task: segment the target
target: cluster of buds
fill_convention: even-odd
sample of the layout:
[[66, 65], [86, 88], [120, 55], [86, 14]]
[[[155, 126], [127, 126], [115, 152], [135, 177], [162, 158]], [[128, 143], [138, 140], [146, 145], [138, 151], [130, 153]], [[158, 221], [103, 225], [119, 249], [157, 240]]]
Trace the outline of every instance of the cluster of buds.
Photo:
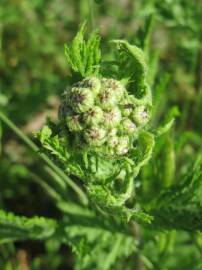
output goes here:
[[59, 112], [59, 118], [64, 125], [77, 141], [78, 147], [88, 147], [97, 151], [103, 151], [111, 156], [121, 156], [127, 154], [129, 150], [133, 147], [134, 142], [138, 137], [139, 130], [146, 125], [150, 117], [149, 106], [136, 104], [133, 96], [128, 93], [124, 85], [119, 81], [112, 79], [91, 77], [83, 80], [73, 85], [71, 89], [66, 90], [63, 95], [63, 100]]

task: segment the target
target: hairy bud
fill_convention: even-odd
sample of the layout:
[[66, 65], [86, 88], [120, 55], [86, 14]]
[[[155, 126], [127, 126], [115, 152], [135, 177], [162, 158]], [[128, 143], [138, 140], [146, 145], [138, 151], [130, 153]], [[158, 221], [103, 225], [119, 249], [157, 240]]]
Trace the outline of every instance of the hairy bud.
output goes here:
[[121, 120], [121, 111], [116, 107], [114, 108], [113, 108], [109, 111], [104, 114], [104, 125], [109, 128], [117, 126], [117, 125]]
[[90, 88], [95, 95], [97, 95], [99, 92], [101, 88], [101, 83], [99, 78], [93, 77], [89, 77], [91, 78], [87, 78], [82, 81], [83, 83], [82, 82], [81, 86], [83, 85], [85, 87]]
[[127, 116], [126, 117], [130, 116], [130, 115], [132, 112], [134, 108], [134, 105], [130, 103], [125, 103], [127, 104], [124, 104], [122, 108], [122, 112], [123, 116]]
[[74, 132], [81, 131], [83, 128], [80, 121], [80, 116], [78, 115], [70, 115], [69, 117], [68, 115], [66, 119], [67, 125], [70, 131]]
[[133, 112], [132, 114], [132, 118], [136, 124], [143, 126], [148, 122], [149, 118], [149, 116], [147, 108], [143, 105], [136, 107]]
[[102, 122], [103, 118], [103, 112], [101, 108], [97, 106], [93, 106], [91, 109], [84, 114], [84, 120], [87, 125], [95, 125], [101, 122]]
[[137, 126], [129, 119], [124, 119], [122, 123], [123, 130], [127, 133], [129, 134], [133, 134], [136, 130], [137, 132]]
[[84, 137], [87, 143], [89, 143], [89, 145], [96, 146], [100, 146], [105, 142], [106, 134], [106, 130], [102, 128], [98, 127], [92, 127], [91, 129], [87, 129], [84, 134]]
[[72, 88], [70, 93], [69, 100], [70, 106], [72, 103], [72, 109], [76, 112], [85, 112], [87, 111], [93, 106], [94, 102], [94, 97], [92, 91], [88, 88]]
[[101, 108], [105, 109], [109, 109], [114, 107], [115, 105], [116, 107], [117, 102], [117, 98], [115, 94], [110, 90], [112, 89], [104, 89], [99, 95], [99, 103], [101, 107]]
[[69, 131], [74, 133], [73, 139], [77, 138], [74, 144], [81, 148], [85, 145], [85, 147], [98, 151], [108, 155], [115, 156], [125, 155], [133, 145], [128, 143], [133, 141], [138, 138], [139, 131], [147, 122], [149, 120], [148, 109], [147, 105], [141, 105], [137, 106], [137, 99], [133, 96], [129, 94], [123, 84], [117, 80], [104, 78], [89, 77], [73, 85], [71, 89], [65, 91], [63, 101], [60, 107], [59, 118], [65, 120]]
[[121, 99], [124, 95], [125, 88], [124, 87], [119, 81], [112, 79], [103, 79], [102, 81], [103, 85], [103, 89], [107, 89], [115, 95], [118, 101], [121, 100]]
[[116, 147], [116, 154], [119, 155], [124, 155], [128, 152], [129, 148], [129, 140], [128, 136], [123, 136], [119, 138], [119, 141], [117, 146]]

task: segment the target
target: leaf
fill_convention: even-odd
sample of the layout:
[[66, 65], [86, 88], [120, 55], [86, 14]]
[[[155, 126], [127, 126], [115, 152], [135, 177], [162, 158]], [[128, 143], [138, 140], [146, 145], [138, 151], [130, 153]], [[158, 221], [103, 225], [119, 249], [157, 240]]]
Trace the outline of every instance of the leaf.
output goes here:
[[1, 210], [0, 211], [0, 242], [6, 242], [20, 240], [30, 239], [35, 240], [39, 240], [46, 239], [52, 236], [55, 232], [57, 224], [55, 220], [50, 219], [42, 217], [37, 217], [29, 218], [18, 216], [16, 216], [12, 213], [8, 213]]
[[144, 28], [139, 30], [138, 36], [139, 36], [140, 41], [141, 45], [140, 45], [144, 50], [145, 53], [148, 53], [150, 42], [151, 36], [154, 28], [155, 18], [156, 15], [154, 13], [152, 14], [146, 18]]
[[94, 216], [94, 213], [87, 208], [82, 207], [77, 204], [71, 202], [63, 201], [59, 201], [57, 204], [58, 208], [63, 212], [67, 214], [79, 216], [90, 217]]
[[[129, 44], [127, 41], [123, 40], [112, 40], [111, 42], [115, 43], [120, 51], [120, 53], [124, 53], [127, 59], [128, 61], [128, 59], [133, 63], [134, 67], [134, 68], [133, 72], [136, 73], [136, 75], [137, 79], [139, 76], [142, 80], [142, 77], [145, 77], [147, 69], [147, 66], [145, 60], [143, 51], [139, 48], [134, 45]], [[125, 60], [126, 62], [126, 58], [121, 60]], [[137, 72], [139, 73], [137, 74], [136, 72]]]
[[122, 243], [124, 243], [121, 241], [124, 241], [124, 238], [118, 235], [117, 238], [116, 240], [115, 238], [114, 244], [110, 252], [106, 258], [103, 264], [103, 270], [111, 269], [111, 267], [116, 261], [120, 251], [119, 251], [121, 248]]
[[52, 136], [52, 131], [46, 124], [40, 131], [34, 134], [34, 136], [38, 138], [45, 149], [49, 152], [54, 156], [58, 158], [61, 162], [65, 163], [68, 161], [69, 157], [69, 153], [68, 153], [66, 148], [64, 147], [62, 142], [59, 138], [58, 135]]
[[151, 213], [154, 217], [153, 225], [159, 228], [172, 229], [177, 229], [191, 231], [202, 231], [202, 200], [201, 202], [202, 194], [202, 157], [200, 154], [195, 162], [195, 163], [191, 165], [186, 174], [183, 180], [179, 184], [171, 186], [163, 191], [159, 196], [156, 201], [155, 205], [151, 211]]
[[94, 214], [90, 216], [83, 216], [79, 214], [78, 216], [73, 213], [68, 218], [64, 219], [63, 226], [63, 233], [62, 233], [64, 241], [70, 245], [76, 257], [76, 262], [75, 269], [86, 270], [92, 269], [101, 270], [106, 269], [104, 270], [115, 269], [116, 265], [122, 266], [125, 259], [129, 256], [136, 250], [134, 238], [130, 233], [126, 227], [124, 231], [124, 228], [120, 224], [113, 219], [103, 215], [99, 213], [91, 212]]
[[92, 33], [86, 43], [84, 36], [86, 29], [86, 23], [83, 23], [80, 28], [76, 36], [73, 40], [71, 47], [66, 44], [65, 45], [65, 55], [68, 63], [73, 73], [79, 74], [82, 78], [84, 78], [98, 73], [99, 71], [101, 57], [101, 53], [99, 48], [100, 44], [100, 36], [95, 32]]
[[126, 200], [130, 198], [133, 191], [133, 182], [134, 180], [132, 176], [127, 184], [127, 181], [124, 188], [124, 185], [121, 190], [117, 193], [113, 188], [111, 189], [105, 185], [98, 185], [92, 184], [87, 186], [89, 195], [92, 201], [102, 209], [114, 217], [119, 216], [120, 220], [123, 220], [124, 222], [128, 222], [131, 220], [135, 220], [135, 221], [143, 224], [148, 223], [150, 223], [152, 219], [152, 216], [148, 214], [143, 212], [140, 208], [127, 208], [125, 205]]
[[153, 134], [158, 137], [163, 135], [169, 131], [172, 127], [174, 123], [176, 116], [177, 118], [180, 114], [179, 109], [175, 106], [173, 106], [168, 112], [165, 117], [164, 123], [163, 125], [159, 127], [154, 129]]
[[127, 79], [130, 86], [131, 91], [135, 96], [140, 97], [144, 96], [146, 86], [145, 81], [147, 69], [147, 66], [145, 60], [143, 51], [139, 48], [134, 45], [129, 44], [127, 41], [123, 40], [113, 40], [112, 42], [116, 44], [119, 51], [119, 63], [118, 61], [120, 78], [123, 79]]
[[42, 144], [47, 140], [49, 139], [52, 134], [52, 132], [50, 128], [46, 125], [42, 128], [42, 129], [40, 133], [40, 140]]
[[138, 174], [140, 169], [149, 161], [152, 155], [154, 144], [155, 143], [153, 134], [150, 133], [146, 131], [141, 131], [141, 133], [139, 135], [138, 147], [138, 151], [133, 153], [133, 156], [131, 156], [131, 159], [134, 159], [135, 164], [134, 167], [134, 175], [136, 175]]
[[171, 119], [171, 120], [167, 122], [167, 123], [162, 126], [157, 128], [158, 129], [155, 129], [153, 133], [158, 137], [163, 135], [169, 131], [172, 127], [174, 123], [175, 119]]

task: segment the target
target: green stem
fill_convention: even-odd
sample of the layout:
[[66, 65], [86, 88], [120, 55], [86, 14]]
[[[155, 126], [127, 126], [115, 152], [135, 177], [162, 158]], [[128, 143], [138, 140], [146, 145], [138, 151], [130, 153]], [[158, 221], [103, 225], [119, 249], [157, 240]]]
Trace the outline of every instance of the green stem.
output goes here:
[[31, 141], [14, 123], [1, 111], [0, 112], [0, 118], [8, 127], [14, 131], [23, 142], [29, 146], [32, 151], [37, 152], [42, 160], [60, 176], [77, 194], [83, 204], [86, 205], [88, 204], [88, 200], [86, 195], [82, 190], [82, 189], [75, 184], [60, 168], [55, 165], [47, 155], [43, 153], [39, 153], [39, 149], [36, 145], [36, 144]]
[[51, 176], [60, 188], [62, 188], [62, 189], [64, 192], [66, 188], [66, 184], [56, 172], [48, 166], [44, 166], [44, 170]]
[[62, 200], [62, 198], [60, 196], [56, 191], [55, 193], [55, 190], [44, 181], [36, 174], [32, 172], [30, 172], [30, 175], [34, 181], [38, 184], [47, 192], [50, 197], [52, 197], [56, 202], [57, 200], [57, 202]]

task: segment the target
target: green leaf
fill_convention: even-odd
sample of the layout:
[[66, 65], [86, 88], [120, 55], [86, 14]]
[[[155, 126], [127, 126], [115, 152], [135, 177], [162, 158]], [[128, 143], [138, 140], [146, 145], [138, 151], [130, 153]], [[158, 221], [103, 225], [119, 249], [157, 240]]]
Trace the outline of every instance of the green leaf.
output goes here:
[[79, 75], [84, 78], [93, 75], [98, 74], [99, 70], [101, 57], [101, 53], [99, 48], [100, 44], [100, 36], [95, 32], [92, 33], [87, 41], [85, 41], [84, 34], [85, 36], [86, 28], [86, 23], [83, 23], [80, 28], [76, 36], [73, 40], [71, 47], [66, 44], [65, 45], [65, 54], [67, 61], [70, 66], [72, 73], [75, 74]]
[[59, 160], [64, 163], [66, 163], [67, 162], [69, 158], [69, 154], [64, 146], [62, 141], [59, 139], [58, 135], [52, 136], [52, 131], [46, 124], [40, 131], [34, 134], [39, 140], [45, 149], [49, 152]]
[[154, 132], [155, 136], [156, 136], [158, 137], [163, 135], [169, 131], [172, 127], [174, 123], [175, 119], [171, 119], [171, 120], [167, 122], [167, 123], [162, 126], [161, 126], [154, 130]]
[[136, 249], [135, 242], [133, 237], [130, 233], [126, 226], [125, 230], [118, 222], [117, 222], [112, 218], [107, 218], [107, 216], [92, 211], [93, 215], [82, 215], [79, 212], [78, 216], [73, 213], [68, 218], [64, 219], [63, 226], [63, 233], [62, 233], [64, 241], [70, 245], [76, 257], [76, 262], [75, 269], [86, 270], [92, 269], [101, 270], [106, 269], [104, 270], [115, 269], [116, 265], [123, 266], [123, 260], [132, 254]]
[[[135, 76], [140, 78], [145, 77], [147, 69], [147, 66], [145, 60], [143, 51], [141, 49], [134, 45], [129, 44], [127, 41], [123, 40], [113, 40], [112, 42], [116, 44], [117, 44], [119, 51], [125, 53], [128, 59], [129, 57], [130, 59], [134, 65], [134, 69], [139, 73]], [[133, 72], [135, 72], [134, 70]]]
[[134, 45], [129, 44], [127, 41], [123, 40], [113, 40], [112, 42], [116, 44], [119, 51], [119, 57], [118, 62], [119, 70], [118, 72], [120, 79], [128, 81], [128, 88], [132, 94], [134, 94], [138, 99], [141, 98], [141, 99], [146, 97], [151, 104], [151, 100], [150, 91], [148, 91], [148, 86], [146, 83], [146, 77], [147, 67], [143, 51], [139, 48]]
[[6, 242], [20, 240], [30, 239], [35, 240], [39, 240], [46, 239], [50, 237], [55, 233], [57, 224], [55, 220], [50, 219], [42, 217], [37, 217], [29, 218], [18, 216], [16, 216], [12, 213], [8, 213], [1, 210], [0, 211], [0, 242]]
[[154, 146], [155, 143], [153, 134], [150, 133], [146, 131], [141, 131], [141, 132], [139, 135], [138, 148], [137, 152], [133, 152], [131, 156], [131, 159], [134, 159], [135, 164], [133, 167], [134, 171], [134, 175], [137, 175], [142, 167], [147, 164], [147, 163], [150, 159], [151, 158]]
[[94, 216], [94, 213], [90, 210], [87, 208], [82, 207], [77, 204], [71, 202], [65, 201], [59, 201], [57, 204], [58, 208], [63, 212], [67, 214], [79, 216], [83, 216], [90, 217]]
[[49, 139], [52, 134], [52, 132], [50, 128], [46, 125], [42, 128], [42, 129], [40, 133], [40, 140], [42, 144], [47, 140]]
[[153, 226], [160, 228], [170, 229], [174, 229], [192, 231], [202, 231], [202, 200], [201, 202], [202, 194], [202, 157], [200, 154], [195, 163], [191, 165], [186, 174], [184, 178], [179, 184], [171, 186], [163, 191], [157, 199], [155, 205], [150, 213], [154, 216]]
[[180, 114], [179, 109], [175, 106], [173, 106], [168, 112], [165, 117], [164, 123], [163, 125], [159, 127], [154, 129], [153, 134], [158, 137], [163, 135], [169, 131], [172, 127], [174, 123], [176, 116], [177, 118]]

